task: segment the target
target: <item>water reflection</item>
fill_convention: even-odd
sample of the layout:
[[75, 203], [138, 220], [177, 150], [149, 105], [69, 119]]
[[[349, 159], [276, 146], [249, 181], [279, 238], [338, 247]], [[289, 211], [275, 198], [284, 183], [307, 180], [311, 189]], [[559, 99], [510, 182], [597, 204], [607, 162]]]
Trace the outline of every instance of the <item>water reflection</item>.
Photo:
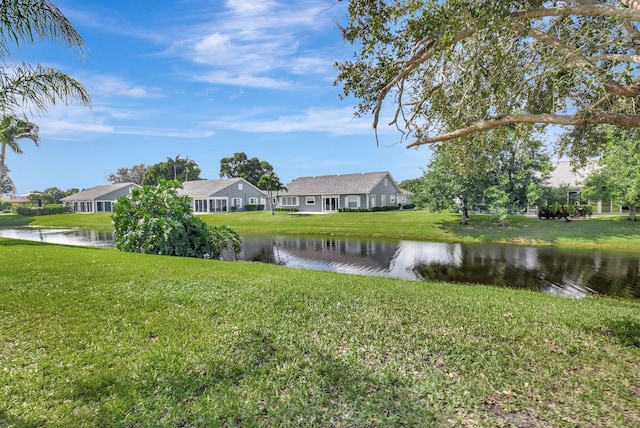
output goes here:
[[0, 237], [52, 243], [79, 246], [100, 246], [113, 247], [115, 244], [113, 232], [109, 230], [79, 229], [31, 229], [27, 228], [19, 229], [6, 229], [2, 228], [0, 231]]
[[[383, 276], [406, 279], [493, 285], [534, 290], [574, 297], [581, 297], [595, 293], [640, 299], [640, 253], [593, 250], [573, 250], [548, 247], [532, 247], [486, 244], [454, 244], [373, 239], [316, 238], [298, 237], [250, 237], [243, 237], [243, 250], [238, 256], [229, 251], [222, 254], [226, 260], [244, 260], [352, 274]], [[0, 229], [0, 236], [4, 237], [73, 245], [114, 246], [112, 231], [77, 229]]]
[[[595, 250], [574, 250], [549, 247], [532, 247], [486, 244], [456, 244], [362, 239], [267, 237], [245, 237], [243, 250], [238, 259], [354, 274], [385, 276], [406, 279], [493, 285], [515, 288], [537, 290], [565, 296], [580, 297], [595, 293], [625, 297], [640, 298], [640, 255], [636, 253]], [[225, 254], [225, 258], [233, 258], [232, 254]]]

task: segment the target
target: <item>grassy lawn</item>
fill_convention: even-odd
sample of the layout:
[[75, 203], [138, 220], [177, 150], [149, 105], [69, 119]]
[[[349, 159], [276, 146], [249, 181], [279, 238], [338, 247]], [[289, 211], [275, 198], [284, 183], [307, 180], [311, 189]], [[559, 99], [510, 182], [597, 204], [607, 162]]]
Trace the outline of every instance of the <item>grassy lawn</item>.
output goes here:
[[[425, 211], [397, 211], [370, 213], [335, 213], [323, 215], [297, 215], [278, 213], [273, 216], [268, 212], [246, 212], [203, 215], [203, 219], [212, 225], [226, 224], [244, 234], [323, 235], [377, 237], [448, 242], [488, 242], [585, 247], [604, 247], [640, 250], [640, 223], [628, 222], [625, 216], [600, 216], [587, 220], [581, 219], [568, 222], [561, 220], [539, 220], [535, 218], [519, 216], [510, 216], [507, 227], [500, 227], [495, 216], [487, 215], [472, 216], [470, 224], [466, 226], [459, 225], [459, 215], [447, 213], [429, 213]], [[26, 225], [50, 227], [78, 227], [111, 228], [111, 219], [109, 214], [64, 214], [38, 217], [0, 216], [0, 225]]]
[[639, 302], [599, 298], [572, 300], [532, 292], [477, 286], [460, 286], [343, 275], [239, 262], [225, 262], [121, 253], [112, 249], [82, 248], [0, 239], [0, 257], [5, 261], [0, 272], [0, 426], [243, 426], [638, 426], [640, 422], [640, 306]]

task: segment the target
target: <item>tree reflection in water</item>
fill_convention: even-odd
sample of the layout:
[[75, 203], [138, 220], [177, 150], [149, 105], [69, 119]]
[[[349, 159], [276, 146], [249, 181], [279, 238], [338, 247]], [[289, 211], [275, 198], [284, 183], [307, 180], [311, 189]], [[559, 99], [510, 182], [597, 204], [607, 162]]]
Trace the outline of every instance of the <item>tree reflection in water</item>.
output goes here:
[[[599, 250], [583, 250], [489, 244], [459, 244], [373, 239], [249, 236], [244, 236], [242, 252], [236, 257], [233, 253], [223, 253], [223, 258], [229, 260], [242, 260], [355, 274], [393, 277], [406, 279], [492, 285], [514, 288], [536, 290], [575, 297], [580, 297], [595, 293], [640, 299], [640, 255], [636, 253]], [[0, 236], [74, 245], [114, 246], [112, 232], [83, 229], [0, 229]]]

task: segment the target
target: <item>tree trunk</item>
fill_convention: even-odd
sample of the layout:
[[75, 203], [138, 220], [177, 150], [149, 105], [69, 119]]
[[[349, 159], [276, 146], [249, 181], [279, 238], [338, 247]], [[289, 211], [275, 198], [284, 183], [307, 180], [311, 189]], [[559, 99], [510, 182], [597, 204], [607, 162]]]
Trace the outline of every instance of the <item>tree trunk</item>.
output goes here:
[[636, 221], [636, 212], [637, 210], [635, 205], [629, 207], [629, 214], [627, 220], [630, 221]]
[[468, 223], [469, 216], [468, 215], [468, 210], [466, 206], [461, 209], [462, 215], [460, 222], [461, 225], [467, 225]]

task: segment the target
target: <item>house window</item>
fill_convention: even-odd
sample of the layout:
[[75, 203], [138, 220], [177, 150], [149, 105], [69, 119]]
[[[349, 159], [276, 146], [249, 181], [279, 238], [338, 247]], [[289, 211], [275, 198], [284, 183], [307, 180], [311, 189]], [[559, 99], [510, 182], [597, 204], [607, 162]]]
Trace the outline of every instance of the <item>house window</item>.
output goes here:
[[393, 203], [391, 204], [395, 203], [395, 195], [390, 195], [390, 203]]
[[313, 196], [307, 196], [306, 199], [306, 205], [315, 205], [315, 197]]
[[104, 204], [104, 211], [107, 212], [112, 212], [112, 205], [111, 201], [105, 201]]
[[298, 197], [292, 196], [288, 196], [286, 197], [282, 197], [280, 198], [282, 207], [283, 206], [298, 206]]
[[99, 201], [97, 202], [96, 203], [96, 208], [97, 212], [104, 212], [103, 207], [103, 202]]
[[350, 208], [360, 208], [360, 197], [356, 195], [350, 195], [348, 196], [347, 197], [347, 207]]
[[206, 212], [207, 210], [207, 200], [197, 199], [195, 200], [194, 201], [194, 211], [197, 212]]
[[238, 183], [238, 190], [243, 190], [243, 183]]
[[371, 195], [371, 207], [376, 207], [376, 195]]
[[249, 198], [249, 204], [256, 205], [258, 204], [258, 198], [254, 197], [250, 197], [252, 198]]
[[242, 208], [242, 199], [240, 198], [232, 198], [232, 207], [234, 207], [237, 209]]
[[227, 199], [210, 199], [209, 202], [209, 212], [227, 212]]
[[97, 201], [96, 204], [96, 211], [99, 212], [111, 212], [112, 208], [111, 201]]
[[381, 206], [386, 206], [386, 196], [387, 196], [386, 194], [382, 194], [381, 197]]
[[388, 178], [385, 178], [384, 181], [384, 186], [387, 187], [388, 185]]

